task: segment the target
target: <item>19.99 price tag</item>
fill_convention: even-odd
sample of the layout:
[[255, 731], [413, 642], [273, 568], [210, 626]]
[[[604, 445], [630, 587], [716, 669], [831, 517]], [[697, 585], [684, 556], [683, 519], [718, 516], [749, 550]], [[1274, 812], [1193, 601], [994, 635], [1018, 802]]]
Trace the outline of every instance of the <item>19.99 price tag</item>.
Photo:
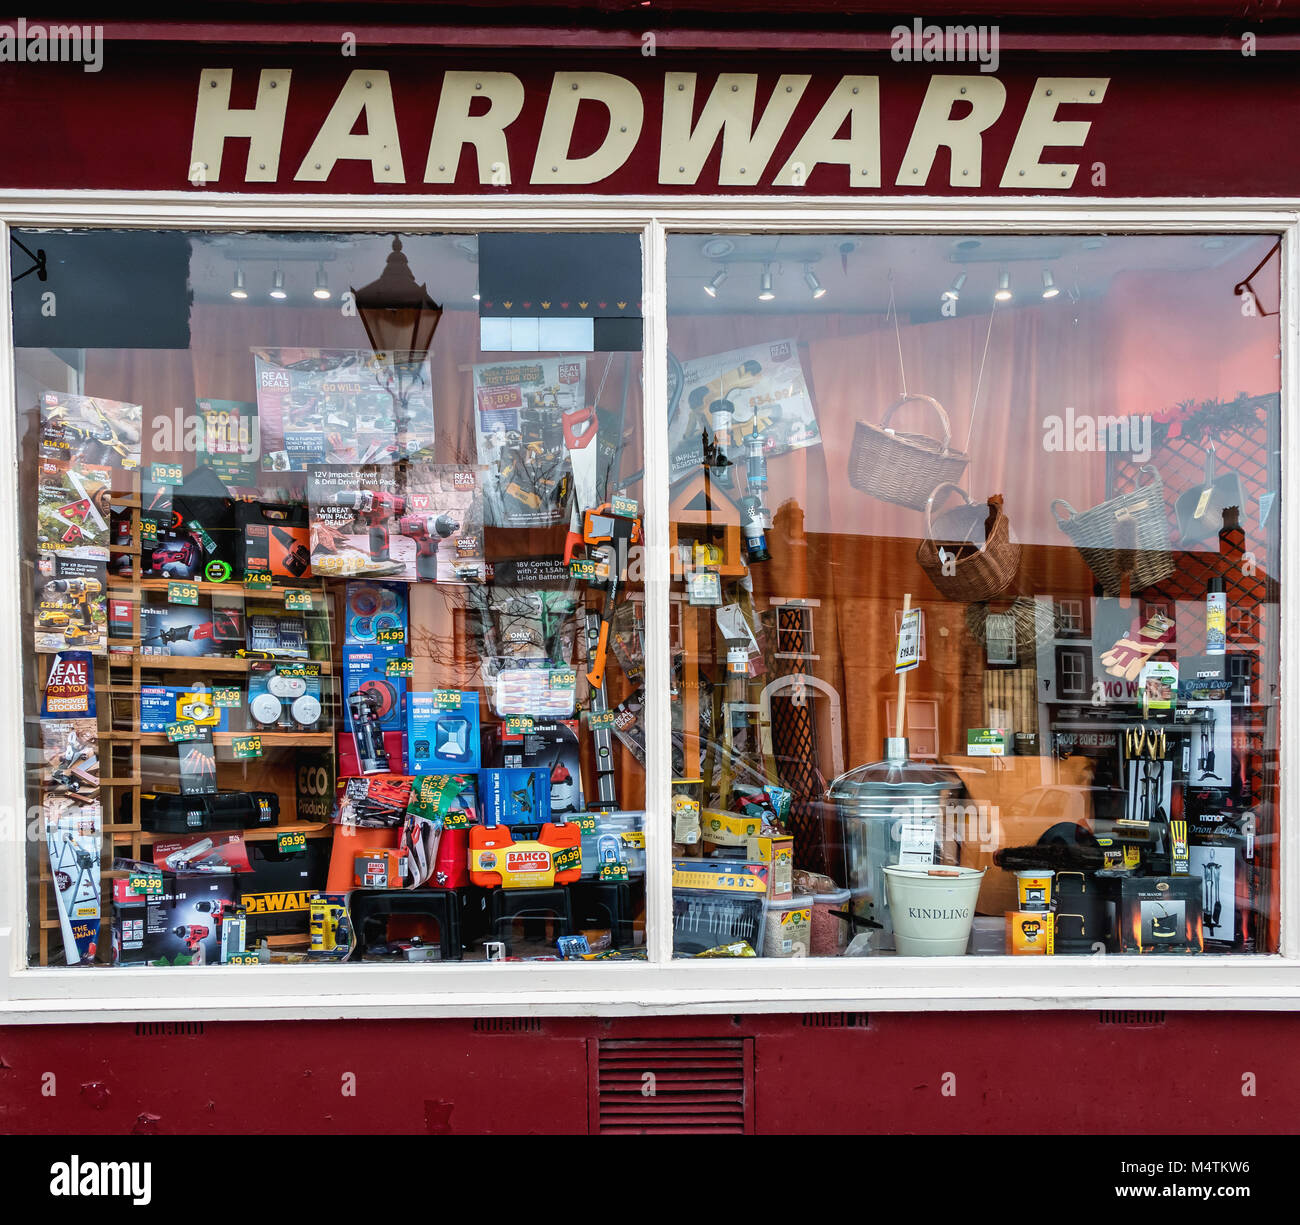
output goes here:
[[149, 479], [151, 483], [165, 485], [178, 485], [182, 483], [184, 478], [182, 464], [151, 463], [149, 473]]

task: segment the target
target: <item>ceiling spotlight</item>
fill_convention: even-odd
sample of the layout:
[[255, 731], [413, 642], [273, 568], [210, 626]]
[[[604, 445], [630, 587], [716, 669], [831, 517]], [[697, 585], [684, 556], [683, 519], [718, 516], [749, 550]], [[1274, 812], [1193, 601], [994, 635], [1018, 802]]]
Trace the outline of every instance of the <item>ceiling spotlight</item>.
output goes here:
[[958, 300], [960, 292], [964, 285], [967, 279], [967, 273], [961, 272], [954, 279], [950, 287], [942, 292], [942, 299], [954, 301]]
[[241, 268], [237, 266], [234, 276], [234, 282], [230, 295], [232, 298], [240, 300], [247, 299], [248, 295], [246, 288], [244, 275]]
[[1010, 287], [1009, 280], [1009, 273], [1003, 270], [999, 275], [998, 287], [994, 295], [995, 300], [1001, 302], [1010, 301], [1013, 297], [1013, 293]]
[[472, 299], [477, 302], [480, 301], [480, 293], [477, 288], [472, 295]]
[[272, 299], [283, 300], [288, 296], [284, 288], [284, 274], [278, 267], [273, 273], [272, 283], [269, 295]]
[[1042, 273], [1043, 288], [1042, 293], [1043, 299], [1049, 299], [1053, 298], [1059, 294], [1060, 290], [1055, 284], [1051, 271], [1045, 268]]
[[316, 283], [313, 292], [313, 296], [319, 300], [327, 300], [331, 298], [331, 292], [328, 285], [328, 279], [322, 262], [318, 267], [316, 275]]
[[821, 285], [810, 264], [804, 264], [804, 280], [810, 290], [814, 300], [819, 299], [824, 296], [827, 291], [825, 287]]
[[707, 283], [703, 286], [704, 292], [712, 298], [716, 298], [718, 290], [728, 277], [728, 270], [724, 267], [719, 269]]
[[758, 295], [758, 300], [763, 301], [772, 301], [776, 296], [772, 287], [773, 283], [772, 276], [769, 265], [764, 265], [760, 280], [760, 291]]

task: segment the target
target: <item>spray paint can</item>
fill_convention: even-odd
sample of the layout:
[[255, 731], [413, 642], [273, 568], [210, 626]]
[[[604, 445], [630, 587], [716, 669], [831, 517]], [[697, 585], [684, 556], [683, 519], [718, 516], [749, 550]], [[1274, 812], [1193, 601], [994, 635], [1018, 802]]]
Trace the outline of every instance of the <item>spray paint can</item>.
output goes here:
[[1206, 598], [1206, 655], [1224, 655], [1226, 651], [1226, 595], [1222, 578], [1214, 575], [1208, 582]]
[[750, 492], [760, 495], [768, 489], [768, 473], [764, 439], [755, 423], [753, 429], [746, 439], [746, 467], [747, 485]]
[[742, 534], [748, 558], [751, 563], [765, 562], [771, 559], [765, 536], [765, 513], [760, 498], [749, 494], [740, 501]]

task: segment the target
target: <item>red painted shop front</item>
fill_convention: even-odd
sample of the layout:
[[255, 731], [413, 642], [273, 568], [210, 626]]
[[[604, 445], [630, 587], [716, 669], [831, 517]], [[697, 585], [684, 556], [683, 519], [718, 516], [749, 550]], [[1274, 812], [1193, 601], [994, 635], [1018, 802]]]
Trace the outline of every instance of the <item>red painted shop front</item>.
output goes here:
[[[960, 332], [972, 372], [956, 377], [954, 397], [1019, 378], [1031, 346], [1044, 367], [1092, 328], [1120, 372], [1096, 390], [1122, 415], [1148, 411], [1146, 397], [1164, 387], [1194, 388], [1157, 406], [1161, 445], [1173, 452], [1180, 419], [1230, 432], [1259, 408], [1262, 438], [1274, 427], [1288, 389], [1278, 382], [1279, 331], [1247, 333], [1241, 295], [1180, 316], [1180, 298], [1221, 280], [1197, 207], [1274, 206], [1279, 215], [1300, 199], [1298, 37], [1284, 20], [1232, 24], [1219, 6], [1179, 6], [1146, 35], [1115, 27], [1128, 13], [1070, 5], [1073, 16], [952, 19], [985, 31], [957, 63], [897, 34], [894, 17], [863, 14], [847, 29], [827, 5], [800, 5], [797, 17], [755, 10], [703, 28], [706, 15], [691, 4], [547, 23], [522, 10], [518, 29], [331, 20], [311, 29], [262, 24], [107, 27], [102, 65], [33, 62], [0, 29], [0, 208], [30, 249], [39, 241], [40, 218], [28, 205], [52, 204], [61, 228], [104, 225], [95, 192], [112, 197], [116, 228], [186, 227], [175, 202], [207, 201], [250, 230], [277, 230], [265, 212], [240, 213], [273, 197], [323, 211], [284, 229], [364, 228], [364, 200], [349, 217], [349, 196], [408, 203], [411, 228], [437, 232], [440, 209], [589, 206], [604, 227], [622, 201], [644, 217], [662, 200], [668, 286], [667, 347], [686, 363], [742, 349], [756, 337], [699, 307], [699, 283], [751, 276], [757, 288], [782, 257], [791, 282], [822, 286], [888, 272], [890, 298], [904, 285], [849, 218], [818, 266], [797, 221], [826, 210], [913, 209], [901, 231], [924, 234], [926, 210], [949, 223], [979, 214], [981, 237], [1112, 234], [1105, 206], [1160, 202], [1172, 232], [1198, 241], [1194, 264], [1127, 279], [1117, 259], [1105, 316], [1089, 314], [1056, 247], [1033, 248], [1033, 296], [1051, 300], [1059, 283], [1082, 317], [1009, 325], [1000, 339], [990, 313]], [[1181, 1114], [1164, 1113], [1158, 1128], [1173, 1133], [1288, 1131], [1300, 1069], [1282, 1053], [1298, 1035], [1293, 1013], [1265, 1005], [1203, 1011], [1192, 996], [1168, 1006], [1111, 994], [1054, 1008], [1052, 987], [1001, 984], [974, 1011], [951, 999], [914, 1011], [805, 1004], [767, 1013], [747, 1006], [737, 965], [720, 968], [716, 1000], [603, 1015], [197, 1019], [221, 1012], [219, 998], [92, 1024], [91, 1010], [114, 1007], [110, 997], [61, 1024], [25, 1024], [21, 1007], [0, 1014], [0, 1130], [52, 1134], [1144, 1131], [1153, 1090], [1177, 1083]], [[755, 578], [748, 599], [770, 602], [781, 659], [803, 652], [813, 688], [830, 675], [842, 771], [873, 761], [894, 732], [893, 650], [899, 629], [853, 611], [872, 598], [872, 568], [911, 566], [919, 529], [896, 505], [878, 510], [879, 524], [911, 543], [852, 549], [835, 535], [866, 511], [841, 470], [854, 443], [852, 414], [822, 422], [822, 469], [791, 446], [784, 475], [772, 470], [782, 507], [767, 530], [786, 553]], [[793, 308], [762, 339], [790, 336], [823, 398], [892, 399], [894, 365], [876, 382], [851, 364], [903, 362], [903, 381], [924, 379], [922, 330], [945, 324], [949, 276], [930, 302], [863, 306], [861, 334], [837, 319], [810, 325]], [[1272, 804], [1257, 858], [1250, 852], [1250, 914], [1223, 949], [1249, 958], [1289, 952], [1282, 861], [1294, 858], [1279, 801], [1277, 723], [1237, 719], [1229, 743], [1235, 803]], [[908, 715], [915, 754], [937, 765], [955, 761], [951, 738], [1033, 699], [1008, 683], [970, 713], [955, 688], [945, 701], [938, 638], [962, 622], [929, 610], [933, 662], [923, 660]], [[975, 463], [996, 471], [1008, 504], [1031, 496], [1075, 505], [1140, 481], [1144, 461], [1110, 456], [1077, 486], [1021, 470], [1012, 420], [985, 408]], [[99, 395], [126, 402], [149, 380], [179, 402], [196, 391], [189, 370], [159, 365], [127, 343], [84, 361]], [[1088, 740], [1088, 692], [1070, 688], [1071, 626], [1037, 646], [1053, 734]], [[1276, 325], [1281, 255], [1262, 223], [1232, 235], [1244, 262], [1228, 289], [1244, 288]], [[589, 361], [587, 379], [617, 400], [620, 383], [632, 454], [645, 440], [639, 342]], [[1024, 527], [1025, 570], [1045, 590], [1078, 562], [1069, 541]], [[845, 849], [809, 814], [795, 831], [799, 865], [844, 884]], [[1290, 597], [1277, 586], [1281, 558], [1261, 544], [1258, 605], [1281, 604], [1257, 653], [1273, 665]], [[400, 1048], [402, 1072], [383, 1094], [344, 1096], [337, 1084], [367, 1058]], [[57, 910], [36, 913], [34, 944], [12, 932], [15, 966], [61, 962]], [[919, 236], [900, 256], [994, 289], [1000, 265], [957, 262]], [[1174, 605], [1205, 600], [1205, 557], [1187, 547], [1159, 597]], [[471, 345], [490, 310], [478, 294], [447, 306], [438, 337]], [[708, 213], [770, 203], [775, 255]], [[622, 752], [613, 785], [649, 806], [670, 791]], [[1217, 537], [1239, 558], [1266, 535], [1270, 499]], [[598, 325], [651, 327], [656, 303], [600, 302]], [[221, 293], [272, 272], [272, 258], [220, 263]], [[1254, 470], [1235, 452], [1252, 497], [1279, 488], [1281, 451]], [[212, 323], [240, 358], [264, 342], [255, 324]], [[434, 389], [450, 399], [466, 387], [466, 361], [433, 366]], [[1200, 436], [1176, 460], [1186, 481], [1199, 479]], [[977, 435], [975, 407], [951, 415], [955, 441]], [[698, 256], [701, 236], [733, 242], [713, 265]], [[685, 530], [678, 491], [662, 504], [675, 538]], [[193, 299], [194, 330], [230, 303]], [[307, 272], [324, 278], [335, 256], [322, 240]], [[1001, 951], [1001, 901], [980, 910]], [[1094, 783], [1093, 764], [1052, 780], [1068, 787]], [[1231, 972], [1201, 994], [1213, 1002], [1232, 1000]], [[681, 603], [686, 635], [713, 629]], [[350, 870], [331, 864], [328, 888], [343, 890]], [[140, 855], [138, 824], [114, 844]], [[62, 969], [74, 975], [112, 976], [109, 965]], [[990, 627], [982, 674], [1008, 664], [994, 658]], [[1278, 675], [1250, 674], [1277, 701]], [[1141, 606], [1145, 623], [1160, 617], [1153, 595]], [[816, 764], [817, 786], [829, 782], [831, 758]], [[53, 1072], [59, 1093], [42, 1096], [41, 1077]], [[635, 1092], [650, 1069], [659, 1093]], [[1244, 1066], [1239, 1052], [1274, 1052]]]

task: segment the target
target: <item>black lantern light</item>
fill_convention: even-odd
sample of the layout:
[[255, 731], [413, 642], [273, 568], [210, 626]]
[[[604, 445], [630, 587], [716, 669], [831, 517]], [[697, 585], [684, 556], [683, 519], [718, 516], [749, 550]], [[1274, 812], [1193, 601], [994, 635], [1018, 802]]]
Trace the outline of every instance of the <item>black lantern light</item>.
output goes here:
[[379, 278], [352, 294], [373, 351], [389, 355], [395, 361], [419, 364], [426, 357], [443, 308], [434, 301], [423, 284], [417, 284], [402, 249], [401, 239], [395, 236], [385, 268]]

